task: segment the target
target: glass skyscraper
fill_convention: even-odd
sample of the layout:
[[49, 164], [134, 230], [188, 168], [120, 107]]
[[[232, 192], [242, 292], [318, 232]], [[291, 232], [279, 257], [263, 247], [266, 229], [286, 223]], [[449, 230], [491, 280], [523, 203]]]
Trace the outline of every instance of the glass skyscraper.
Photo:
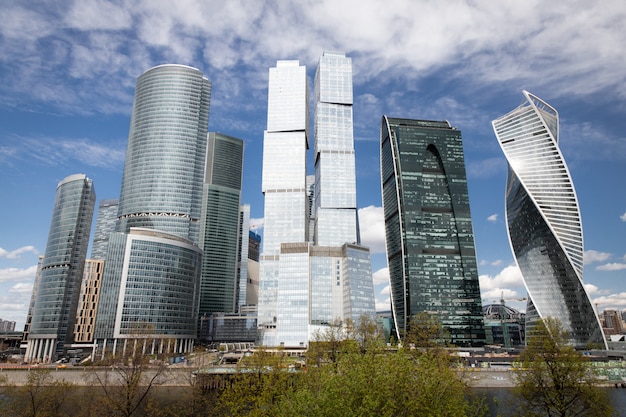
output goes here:
[[259, 265], [258, 321], [262, 343], [267, 346], [278, 346], [276, 337], [278, 289], [279, 285], [279, 257], [282, 243], [293, 242], [306, 242], [308, 229], [306, 177], [306, 152], [308, 148], [308, 126], [309, 122], [308, 89], [306, 67], [300, 65], [298, 61], [278, 61], [276, 67], [269, 69], [267, 129], [264, 134], [263, 154], [262, 189], [264, 196], [264, 220], [263, 247]]
[[537, 317], [558, 319], [569, 333], [573, 344], [579, 348], [594, 344], [606, 345], [599, 320], [583, 284], [583, 238], [581, 218], [577, 198], [569, 171], [559, 147], [559, 127], [558, 112], [544, 101], [524, 90], [525, 100], [520, 106], [492, 122], [496, 136], [508, 162], [509, 167], [506, 190], [506, 212], [508, 231], [511, 247], [529, 295], [527, 325], [531, 327]]
[[323, 246], [342, 245], [347, 242], [358, 243], [355, 160], [353, 133], [353, 115], [352, 66], [351, 59], [342, 53], [332, 52], [324, 52], [320, 59], [315, 79], [315, 103], [314, 130], [315, 142], [314, 146], [315, 174], [315, 244]]
[[26, 362], [49, 362], [55, 360], [64, 353], [73, 341], [76, 317], [84, 266], [88, 248], [96, 196], [92, 181], [83, 174], [76, 174], [67, 177], [57, 185], [55, 204], [45, 254], [42, 261], [39, 281], [36, 290], [29, 331], [25, 358]]
[[119, 205], [118, 199], [106, 199], [100, 201], [98, 208], [91, 252], [91, 259], [96, 259], [103, 260], [106, 256], [108, 242], [110, 234], [115, 231]]
[[390, 118], [383, 116], [381, 130], [381, 173], [388, 263], [390, 275], [392, 310], [398, 336], [402, 339], [406, 334], [411, 316], [424, 312], [433, 314], [448, 331], [451, 343], [458, 346], [473, 346], [485, 344], [485, 333], [465, 168], [461, 132], [447, 122]]
[[369, 249], [360, 246], [356, 205], [355, 169], [352, 124], [352, 75], [351, 60], [342, 53], [326, 53], [321, 57], [315, 85], [315, 177], [306, 177], [306, 152], [308, 148], [308, 101], [306, 68], [295, 61], [279, 61], [276, 68], [270, 68], [268, 99], [268, 127], [264, 137], [263, 174], [263, 190], [265, 197], [265, 215], [264, 236], [259, 278], [259, 318], [260, 342], [267, 346], [306, 347], [313, 333], [337, 320], [357, 319], [363, 314], [375, 315], [373, 288]]
[[211, 84], [198, 69], [180, 65], [161, 65], [148, 70], [138, 78], [132, 115], [119, 204], [119, 231], [128, 232], [131, 227], [143, 227], [169, 233], [198, 243], [199, 235], [205, 163]]
[[208, 135], [207, 156], [201, 225], [201, 247], [203, 251], [200, 306], [200, 315], [219, 312], [232, 313], [236, 311], [237, 268], [239, 241], [239, 214], [244, 145], [242, 140], [210, 131]]
[[150, 69], [138, 78], [130, 127], [119, 206], [117, 232], [110, 235], [108, 244], [94, 337], [101, 352], [123, 353], [140, 346], [143, 352], [151, 353], [191, 351], [196, 338], [199, 305], [202, 252], [199, 248], [211, 83], [198, 69], [180, 65], [162, 65]]

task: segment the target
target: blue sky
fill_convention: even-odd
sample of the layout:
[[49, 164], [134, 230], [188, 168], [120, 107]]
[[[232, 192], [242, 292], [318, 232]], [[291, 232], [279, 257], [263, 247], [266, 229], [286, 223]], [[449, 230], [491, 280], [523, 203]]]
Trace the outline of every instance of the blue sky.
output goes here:
[[250, 204], [255, 224], [262, 228], [263, 202], [261, 191], [262, 134], [266, 124], [268, 68], [281, 59], [300, 59], [312, 78], [322, 50], [344, 51], [353, 59], [355, 148], [357, 160], [357, 191], [363, 241], [371, 246], [377, 303], [380, 310], [389, 304], [381, 207], [378, 145], [381, 116], [445, 120], [462, 130], [483, 303], [493, 303], [503, 294], [511, 306], [519, 308], [526, 294], [510, 250], [504, 218], [506, 163], [489, 122], [522, 103], [522, 88], [544, 99], [560, 112], [560, 144], [576, 188], [583, 219], [585, 243], [585, 281], [592, 300], [602, 308], [626, 309], [626, 196], [623, 183], [626, 172], [626, 55], [622, 52], [626, 41], [626, 3], [620, 2], [471, 1], [353, 0], [278, 1], [202, 0], [140, 0], [17, 1], [2, 0], [0, 23], [0, 317], [23, 327], [39, 254], [45, 250], [57, 183], [69, 174], [86, 173], [94, 182], [98, 199], [118, 198], [136, 78], [151, 66], [174, 62], [199, 68], [213, 83], [209, 129], [244, 139], [246, 148], [242, 202]]

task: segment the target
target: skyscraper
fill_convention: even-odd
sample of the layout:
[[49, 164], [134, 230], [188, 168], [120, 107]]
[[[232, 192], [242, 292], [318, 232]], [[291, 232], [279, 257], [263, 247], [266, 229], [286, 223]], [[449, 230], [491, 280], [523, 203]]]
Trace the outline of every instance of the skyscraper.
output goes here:
[[111, 233], [115, 231], [119, 205], [118, 199], [106, 199], [100, 201], [98, 208], [92, 246], [91, 253], [91, 259], [101, 260], [105, 259], [109, 237]]
[[267, 129], [264, 133], [263, 154], [262, 189], [264, 195], [264, 222], [263, 247], [260, 262], [259, 281], [258, 322], [261, 332], [262, 344], [270, 346], [277, 346], [276, 334], [279, 275], [279, 258], [282, 242], [305, 242], [307, 238], [308, 221], [307, 214], [306, 165], [306, 152], [308, 148], [308, 127], [309, 123], [308, 90], [306, 68], [297, 61], [278, 61], [276, 67], [269, 69]]
[[558, 319], [569, 333], [572, 343], [581, 348], [591, 343], [606, 345], [599, 320], [583, 285], [583, 239], [581, 218], [573, 183], [559, 146], [559, 127], [558, 112], [547, 103], [524, 90], [525, 100], [520, 106], [492, 122], [496, 136], [508, 162], [509, 167], [506, 191], [506, 215], [510, 244], [528, 292], [527, 327], [531, 327], [536, 317], [545, 318], [550, 317]]
[[133, 227], [142, 227], [173, 234], [198, 244], [201, 212], [211, 85], [207, 78], [197, 69], [180, 65], [161, 65], [150, 69], [138, 78], [134, 102], [119, 203], [118, 231], [127, 232]]
[[108, 245], [96, 326], [95, 338], [102, 355], [107, 350], [113, 353], [127, 352], [139, 345], [144, 353], [185, 352], [192, 349], [197, 332], [202, 251], [199, 247], [211, 83], [198, 69], [180, 65], [162, 65], [150, 69], [138, 78], [134, 102], [119, 205], [117, 232], [110, 235]]
[[203, 251], [200, 305], [200, 315], [218, 312], [233, 313], [236, 309], [237, 272], [239, 224], [239, 214], [243, 160], [243, 140], [210, 131], [208, 135], [207, 156], [201, 223], [201, 235], [200, 244]]
[[392, 309], [397, 333], [401, 339], [405, 336], [411, 316], [423, 312], [434, 314], [449, 333], [451, 342], [458, 346], [471, 346], [485, 344], [485, 334], [477, 267], [461, 136], [461, 132], [447, 122], [390, 118], [383, 116], [381, 130], [381, 170], [388, 264], [390, 276]]
[[358, 243], [355, 160], [353, 133], [353, 120], [352, 105], [353, 101], [352, 80], [352, 60], [343, 53], [331, 52], [324, 52], [320, 59], [315, 79], [315, 103], [314, 130], [315, 142], [314, 146], [315, 174], [315, 244], [322, 246], [339, 246], [345, 243]]
[[54, 360], [63, 353], [73, 341], [76, 314], [85, 260], [89, 243], [89, 238], [95, 203], [95, 192], [92, 181], [83, 174], [75, 174], [67, 177], [57, 185], [55, 204], [45, 253], [41, 266], [41, 271], [33, 307], [25, 358], [29, 362], [37, 361], [48, 362]]
[[315, 181], [306, 178], [306, 151], [308, 147], [308, 102], [306, 69], [296, 61], [279, 61], [276, 68], [270, 68], [268, 99], [268, 128], [264, 135], [263, 190], [265, 197], [265, 215], [264, 236], [259, 278], [259, 323], [261, 343], [268, 346], [306, 347], [314, 332], [338, 320], [357, 319], [363, 314], [375, 314], [369, 249], [360, 246], [357, 219], [354, 154], [352, 130], [352, 99], [351, 60], [341, 53], [323, 53], [316, 77], [315, 146]]

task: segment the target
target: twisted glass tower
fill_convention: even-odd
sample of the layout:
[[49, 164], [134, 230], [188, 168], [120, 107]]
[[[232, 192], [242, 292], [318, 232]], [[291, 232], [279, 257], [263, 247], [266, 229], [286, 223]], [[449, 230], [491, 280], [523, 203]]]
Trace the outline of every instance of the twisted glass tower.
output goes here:
[[524, 90], [525, 101], [517, 108], [492, 122], [496, 136], [508, 162], [509, 167], [506, 190], [506, 214], [510, 244], [529, 295], [527, 322], [531, 327], [533, 319], [551, 317], [559, 320], [570, 334], [572, 343], [581, 349], [590, 344], [606, 344], [597, 315], [583, 285], [583, 236], [581, 218], [576, 194], [570, 174], [558, 144], [559, 137], [558, 112], [544, 101]]

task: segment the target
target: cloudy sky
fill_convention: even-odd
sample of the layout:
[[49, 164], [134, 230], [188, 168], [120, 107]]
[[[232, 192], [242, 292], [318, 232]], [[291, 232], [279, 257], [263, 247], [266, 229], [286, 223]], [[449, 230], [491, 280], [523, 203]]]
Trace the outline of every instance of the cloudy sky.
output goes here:
[[522, 89], [529, 90], [558, 109], [561, 122], [560, 144], [575, 183], [583, 218], [587, 288], [597, 307], [626, 309], [626, 197], [623, 182], [626, 177], [626, 55], [622, 52], [626, 41], [626, 3], [618, 1], [596, 2], [495, 1], [331, 0], [292, 1], [122, 0], [37, 1], [0, 0], [0, 198], [0, 318], [16, 321], [20, 330], [24, 323], [38, 257], [45, 249], [57, 183], [69, 174], [84, 173], [94, 180], [98, 200], [118, 197], [136, 78], [151, 66], [174, 62], [199, 68], [213, 83], [209, 129], [246, 140], [243, 203], [249, 203], [257, 225], [262, 225], [263, 203], [260, 184], [263, 132], [266, 122], [268, 68], [281, 59], [300, 59], [312, 77], [322, 50], [345, 51], [353, 60], [355, 102], [354, 106], [358, 197], [364, 243], [371, 245], [378, 308], [389, 309], [389, 299], [381, 211], [378, 144], [381, 116], [444, 120], [462, 130], [483, 303], [491, 303], [503, 296], [511, 306], [519, 308], [526, 294], [510, 250], [504, 218], [504, 186], [507, 166], [489, 122], [522, 103]]

